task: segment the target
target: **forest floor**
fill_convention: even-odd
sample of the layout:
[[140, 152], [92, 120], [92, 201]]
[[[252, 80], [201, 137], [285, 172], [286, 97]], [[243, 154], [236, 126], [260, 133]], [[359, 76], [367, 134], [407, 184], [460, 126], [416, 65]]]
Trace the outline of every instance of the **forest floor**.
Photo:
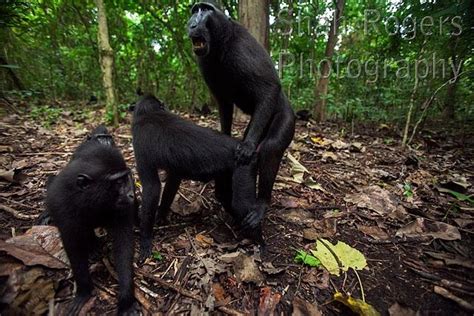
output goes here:
[[[181, 186], [168, 226], [155, 229], [154, 256], [135, 268], [136, 298], [143, 309], [151, 313], [200, 315], [207, 311], [215, 311], [219, 314], [351, 315], [350, 309], [333, 297], [336, 292], [341, 293], [347, 305], [363, 302], [350, 299], [362, 299], [383, 315], [472, 315], [474, 300], [474, 133], [459, 131], [455, 133], [427, 131], [406, 150], [400, 148], [400, 135], [388, 126], [360, 126], [353, 131], [348, 125], [332, 123], [318, 124], [299, 121], [293, 143], [282, 163], [270, 207], [262, 224], [267, 247], [263, 254], [254, 246], [237, 238], [228, 215], [224, 213], [214, 199], [213, 185], [187, 181]], [[65, 111], [49, 130], [23, 115], [7, 115], [0, 121], [0, 310], [24, 314], [41, 313], [50, 308], [62, 311], [73, 294], [73, 283], [56, 229], [48, 226], [31, 227], [44, 208], [45, 184], [48, 175], [55, 174], [66, 164], [73, 151], [103, 114], [98, 112], [86, 119], [72, 111]], [[314, 251], [316, 240], [331, 243], [343, 242], [361, 252], [368, 266], [358, 271], [351, 269], [336, 276], [322, 266], [312, 267], [294, 261], [297, 250]], [[104, 231], [96, 231], [102, 236], [104, 257], [90, 265], [97, 295], [82, 308], [84, 313], [101, 314], [114, 312], [118, 290], [110, 256], [110, 243]], [[131, 141], [129, 117], [113, 134], [137, 180]], [[217, 128], [217, 118], [182, 114], [201, 125]], [[361, 315], [377, 315], [367, 308]], [[236, 124], [240, 132], [245, 123]]]

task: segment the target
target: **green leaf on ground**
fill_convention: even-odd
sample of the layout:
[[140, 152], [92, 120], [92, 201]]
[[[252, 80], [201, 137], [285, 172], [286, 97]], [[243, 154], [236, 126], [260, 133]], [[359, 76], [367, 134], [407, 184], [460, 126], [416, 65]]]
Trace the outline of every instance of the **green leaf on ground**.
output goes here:
[[462, 202], [466, 201], [470, 203], [470, 204], [474, 204], [474, 198], [473, 200], [472, 196], [468, 196], [464, 194], [452, 190], [445, 188], [439, 187], [437, 188], [439, 192], [447, 193], [451, 195], [457, 199], [458, 200]]
[[152, 252], [152, 254], [153, 259], [154, 259], [158, 261], [162, 261], [163, 259], [163, 257], [160, 252], [156, 251]]
[[409, 198], [413, 197], [414, 193], [413, 195], [413, 188], [411, 184], [409, 183], [405, 183], [403, 187], [404, 193], [403, 191], [403, 195], [407, 197], [408, 198]]
[[303, 250], [297, 250], [297, 253], [295, 257], [295, 262], [300, 263], [313, 267], [317, 267], [321, 265], [321, 262], [315, 257], [310, 254], [309, 254]]

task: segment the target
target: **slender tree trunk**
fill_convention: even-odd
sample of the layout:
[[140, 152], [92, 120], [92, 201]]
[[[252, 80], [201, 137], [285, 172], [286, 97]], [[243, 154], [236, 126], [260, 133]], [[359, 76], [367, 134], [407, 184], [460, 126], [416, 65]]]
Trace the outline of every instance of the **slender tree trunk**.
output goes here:
[[314, 116], [316, 120], [320, 121], [324, 121], [326, 118], [326, 101], [328, 90], [329, 78], [331, 66], [331, 61], [334, 54], [340, 22], [341, 17], [342, 17], [345, 0], [337, 0], [336, 5], [335, 12], [330, 27], [325, 53], [325, 61], [322, 65], [322, 69], [320, 71], [320, 76], [319, 80], [315, 89], [315, 95]]
[[[408, 136], [410, 125], [411, 124], [413, 111], [419, 86], [419, 79], [418, 75], [415, 75], [415, 80], [412, 92], [410, 98], [409, 107], [405, 124], [402, 141], [402, 147], [404, 147], [408, 145]], [[423, 56], [424, 55], [425, 47], [427, 40], [425, 39], [422, 44], [419, 56]]]
[[3, 65], [7, 67], [3, 68], [6, 69], [7, 74], [9, 75], [12, 81], [14, 86], [19, 90], [24, 90], [24, 86], [22, 82], [13, 70], [12, 68], [8, 67], [9, 63], [8, 65], [7, 59], [2, 56], [0, 56], [0, 66]]
[[114, 53], [109, 42], [109, 38], [105, 5], [103, 0], [96, 0], [96, 4], [98, 9], [98, 22], [99, 26], [98, 33], [99, 58], [103, 77], [103, 86], [106, 96], [106, 106], [109, 111], [111, 110], [113, 114], [113, 123], [116, 127], [119, 122], [119, 115], [114, 83], [113, 69], [114, 59]]
[[[252, 36], [256, 38], [259, 43], [269, 52], [269, 0], [239, 0], [239, 20], [242, 25], [246, 27]], [[234, 117], [236, 121], [240, 122], [244, 121], [244, 116], [242, 111], [235, 106], [234, 113]]]
[[410, 99], [409, 108], [406, 119], [402, 142], [402, 147], [405, 147], [407, 144], [409, 129], [411, 122], [414, 105], [419, 84], [419, 80], [418, 76], [415, 76], [415, 81], [414, 85]]
[[[286, 54], [288, 53], [288, 49], [290, 41], [290, 34], [292, 26], [293, 20], [293, 0], [289, 0], [288, 5], [288, 13], [286, 18], [287, 22], [283, 30], [283, 33], [281, 37], [281, 48], [280, 53], [281, 55], [279, 59], [279, 63], [278, 67], [280, 79], [281, 78], [283, 77], [283, 71], [285, 68], [287, 62], [287, 58]], [[279, 8], [279, 4], [278, 7], [274, 12], [278, 12]]]
[[456, 92], [459, 79], [459, 75], [462, 71], [464, 60], [460, 60], [456, 62], [456, 59], [454, 55], [453, 60], [455, 69], [459, 69], [459, 73], [452, 72], [452, 76], [448, 86], [447, 87], [446, 97], [444, 103], [444, 116], [451, 120], [455, 118], [456, 95]]
[[239, 0], [239, 20], [249, 31], [257, 40], [258, 42], [268, 50], [269, 50], [269, 1], [267, 0]]

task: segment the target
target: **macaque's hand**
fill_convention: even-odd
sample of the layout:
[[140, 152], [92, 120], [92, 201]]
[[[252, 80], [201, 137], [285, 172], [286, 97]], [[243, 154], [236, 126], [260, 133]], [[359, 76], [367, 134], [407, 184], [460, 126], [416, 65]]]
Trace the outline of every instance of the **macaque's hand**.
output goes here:
[[242, 165], [246, 165], [250, 163], [253, 157], [256, 153], [256, 149], [257, 147], [255, 143], [250, 141], [243, 141], [237, 146], [236, 153], [236, 160], [237, 164]]

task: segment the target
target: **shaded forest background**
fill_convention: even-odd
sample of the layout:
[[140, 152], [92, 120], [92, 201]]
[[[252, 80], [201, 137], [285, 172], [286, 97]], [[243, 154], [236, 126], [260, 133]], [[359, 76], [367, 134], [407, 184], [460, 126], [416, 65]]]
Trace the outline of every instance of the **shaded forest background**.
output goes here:
[[[412, 128], [418, 122], [422, 128], [426, 119], [468, 123], [474, 118], [473, 100], [474, 70], [473, 60], [474, 26], [473, 4], [470, 0], [447, 1], [313, 1], [247, 1], [227, 0], [219, 3], [225, 12], [251, 29], [263, 30], [260, 40], [269, 50], [281, 77], [283, 86], [295, 110], [306, 109], [314, 111], [317, 119], [342, 119], [350, 122], [371, 121], [396, 124], [402, 130], [407, 122]], [[0, 0], [0, 88], [4, 98], [18, 97], [37, 101], [29, 104], [28, 109], [32, 115], [53, 123], [61, 112], [61, 101], [80, 101], [83, 106], [93, 95], [105, 104], [106, 98], [103, 86], [99, 54], [97, 2], [77, 0], [73, 1], [50, 0], [28, 1]], [[194, 59], [186, 28], [192, 3], [188, 1], [133, 1], [105, 1], [109, 38], [113, 56], [114, 89], [117, 96], [116, 104], [106, 112], [106, 121], [113, 122], [114, 110], [123, 117], [129, 103], [134, 100], [136, 88], [153, 93], [166, 102], [171, 109], [191, 110], [212, 102]], [[321, 89], [325, 76], [329, 78], [326, 90]], [[323, 114], [317, 112], [318, 103], [324, 103]], [[333, 53], [329, 48], [332, 39]]]

